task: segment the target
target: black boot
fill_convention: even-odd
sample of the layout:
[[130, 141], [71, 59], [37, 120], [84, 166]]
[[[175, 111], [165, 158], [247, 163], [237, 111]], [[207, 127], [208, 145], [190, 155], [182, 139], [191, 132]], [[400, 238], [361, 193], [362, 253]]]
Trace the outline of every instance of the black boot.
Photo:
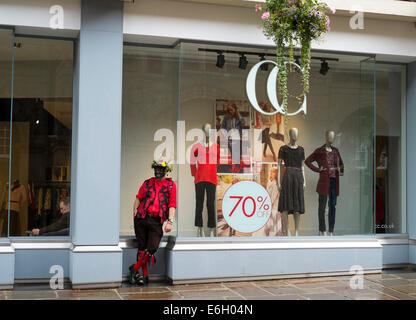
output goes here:
[[143, 285], [148, 285], [149, 281], [149, 276], [143, 276]]
[[144, 280], [144, 276], [140, 274], [139, 274], [137, 278], [137, 280], [136, 284], [140, 286], [141, 286], [145, 285]]
[[129, 267], [130, 273], [129, 272], [129, 277], [128, 279], [130, 284], [137, 284], [139, 277], [140, 277], [139, 272], [134, 269], [134, 265], [132, 265]]

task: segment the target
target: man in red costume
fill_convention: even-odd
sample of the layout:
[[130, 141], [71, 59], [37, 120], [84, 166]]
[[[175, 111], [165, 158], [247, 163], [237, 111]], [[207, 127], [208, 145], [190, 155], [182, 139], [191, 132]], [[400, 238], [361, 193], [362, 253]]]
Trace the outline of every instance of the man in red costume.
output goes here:
[[[176, 209], [176, 185], [171, 178], [165, 178], [166, 172], [172, 171], [167, 163], [160, 161], [159, 162], [153, 161], [152, 168], [154, 169], [155, 177], [149, 179], [144, 182], [139, 190], [134, 203], [134, 224], [135, 232], [138, 243], [137, 262], [129, 267], [130, 272], [129, 279], [131, 284], [148, 284], [148, 263], [155, 264], [155, 254], [158, 249], [163, 233], [162, 227], [165, 221], [167, 221], [164, 231], [168, 233], [171, 231]], [[142, 273], [140, 275], [140, 269], [142, 269]]]

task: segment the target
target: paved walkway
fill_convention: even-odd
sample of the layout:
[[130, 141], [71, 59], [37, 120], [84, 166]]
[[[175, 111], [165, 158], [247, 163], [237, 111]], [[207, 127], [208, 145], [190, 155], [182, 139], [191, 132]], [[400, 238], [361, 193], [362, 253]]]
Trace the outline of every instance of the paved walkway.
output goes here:
[[35, 290], [31, 288], [17, 288], [12, 291], [0, 291], [0, 299], [67, 299], [88, 300], [92, 299], [119, 300], [154, 300], [158, 299], [167, 300], [252, 300], [256, 299], [267, 300], [358, 300], [362, 299], [369, 300], [416, 300], [416, 270], [386, 270], [382, 274], [364, 275], [364, 289], [350, 289], [350, 277], [346, 276], [263, 281], [233, 282], [203, 284], [181, 285], [152, 284], [147, 287], [135, 287], [124, 284], [120, 289], [92, 290], [44, 290]]

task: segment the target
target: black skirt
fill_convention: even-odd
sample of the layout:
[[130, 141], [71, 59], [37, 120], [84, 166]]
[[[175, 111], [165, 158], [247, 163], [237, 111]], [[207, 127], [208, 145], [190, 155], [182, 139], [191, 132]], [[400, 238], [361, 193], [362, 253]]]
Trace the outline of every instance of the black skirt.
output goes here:
[[302, 214], [305, 212], [304, 197], [304, 190], [303, 183], [304, 185], [303, 175], [301, 169], [286, 168], [283, 178], [282, 187], [279, 198], [278, 211], [281, 212], [288, 211], [288, 213], [298, 213]]

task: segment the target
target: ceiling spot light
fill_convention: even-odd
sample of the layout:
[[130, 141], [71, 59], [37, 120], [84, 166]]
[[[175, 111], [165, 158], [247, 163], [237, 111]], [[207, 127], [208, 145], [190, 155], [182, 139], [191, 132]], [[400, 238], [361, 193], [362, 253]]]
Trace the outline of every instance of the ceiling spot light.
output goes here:
[[[265, 63], [261, 65], [260, 68], [260, 69], [264, 71], [268, 71], [268, 65], [269, 64]], [[264, 61], [265, 59], [265, 54], [261, 54], [260, 57], [260, 61]]]
[[330, 69], [327, 62], [326, 62], [324, 58], [321, 63], [320, 74], [324, 75], [325, 76], [329, 70]]
[[225, 63], [225, 58], [222, 52], [218, 52], [216, 66], [219, 68], [223, 68], [223, 67]]
[[243, 54], [242, 54], [239, 59], [239, 66], [237, 66], [241, 69], [245, 70], [248, 64], [248, 61], [245, 55]]

